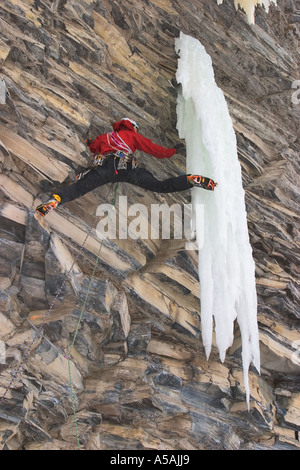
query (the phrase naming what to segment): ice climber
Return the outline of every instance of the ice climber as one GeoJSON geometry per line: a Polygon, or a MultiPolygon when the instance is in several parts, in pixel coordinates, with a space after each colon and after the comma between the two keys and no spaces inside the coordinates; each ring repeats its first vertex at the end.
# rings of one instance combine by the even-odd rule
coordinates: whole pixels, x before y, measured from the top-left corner
{"type": "Polygon", "coordinates": [[[134,151],[139,150],[158,158],[170,158],[182,148],[184,144],[176,144],[170,149],[156,144],[139,133],[139,125],[130,118],[125,118],[113,124],[113,131],[100,135],[94,140],[87,141],[90,151],[95,155],[91,166],[77,175],[77,181],[61,188],[57,194],[53,194],[47,202],[38,206],[35,210],[44,216],[60,205],[67,203],[84,195],[94,189],[110,182],[126,182],[154,192],[163,193],[177,192],[189,189],[195,186],[214,191],[216,184],[212,179],[198,175],[183,175],[172,177],[162,181],[155,178],[147,169],[139,167],[134,156],[134,151]]]}

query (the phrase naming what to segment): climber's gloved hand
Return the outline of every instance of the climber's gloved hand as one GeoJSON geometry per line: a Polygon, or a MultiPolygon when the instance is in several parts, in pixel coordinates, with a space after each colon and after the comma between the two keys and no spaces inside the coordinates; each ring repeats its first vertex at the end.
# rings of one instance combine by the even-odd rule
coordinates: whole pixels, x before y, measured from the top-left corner
{"type": "Polygon", "coordinates": [[[175,150],[176,148],[176,153],[183,153],[181,152],[185,149],[185,145],[181,143],[177,143],[179,144],[175,144],[173,147],[175,150]]]}

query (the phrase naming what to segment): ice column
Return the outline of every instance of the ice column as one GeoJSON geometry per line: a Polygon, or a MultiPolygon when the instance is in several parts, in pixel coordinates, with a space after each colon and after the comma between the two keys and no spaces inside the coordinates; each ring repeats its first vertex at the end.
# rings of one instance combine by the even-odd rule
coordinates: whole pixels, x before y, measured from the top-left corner
{"type": "Polygon", "coordinates": [[[199,249],[199,269],[201,308],[202,337],[207,357],[210,355],[214,330],[221,361],[225,359],[226,351],[232,344],[234,336],[234,321],[238,322],[242,340],[242,357],[247,400],[249,405],[248,371],[251,361],[259,372],[260,365],[259,344],[257,321],[257,301],[255,277],[255,268],[249,238],[240,163],[238,159],[236,138],[226,101],[222,92],[217,86],[215,82],[211,58],[198,40],[181,33],[174,46],[179,56],[176,77],[181,89],[178,96],[177,109],[178,121],[177,125],[180,138],[185,139],[187,156],[187,173],[198,174],[210,177],[219,184],[214,192],[196,188],[192,189],[193,222],[197,235],[197,240],[202,240],[199,249]],[[204,204],[204,225],[198,222],[197,211],[204,204]]]}

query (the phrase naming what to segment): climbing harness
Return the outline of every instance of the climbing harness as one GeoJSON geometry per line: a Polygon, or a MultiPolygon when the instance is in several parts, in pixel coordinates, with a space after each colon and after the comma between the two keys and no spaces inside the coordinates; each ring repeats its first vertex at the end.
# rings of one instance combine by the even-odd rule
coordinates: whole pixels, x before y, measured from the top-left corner
{"type": "Polygon", "coordinates": [[[106,133],[107,137],[107,139],[108,145],[114,149],[115,150],[121,150],[128,154],[132,154],[133,153],[130,147],[124,141],[117,132],[113,131],[106,133]],[[113,141],[113,145],[112,143],[113,141]]]}
{"type": "Polygon", "coordinates": [[[91,168],[89,168],[83,171],[78,173],[75,178],[77,181],[83,178],[91,171],[91,168]]]}
{"type": "MultiPolygon", "coordinates": [[[[91,225],[83,242],[79,248],[71,266],[66,274],[64,279],[47,311],[44,316],[41,324],[37,330],[29,346],[25,352],[23,358],[14,374],[12,374],[12,378],[4,393],[0,398],[0,404],[5,398],[22,369],[24,364],[28,358],[31,351],[36,341],[43,333],[43,328],[47,320],[67,281],[69,275],[83,250],[85,244],[93,229],[93,225],[91,225]]],[[[78,426],[76,411],[76,399],[71,372],[71,353],[74,346],[86,305],[99,260],[104,239],[102,239],[96,256],[96,260],[90,280],[86,295],[83,303],[78,321],[71,346],[70,346],[68,355],[63,355],[68,361],[68,367],[70,388],[74,420],[76,437],[78,450],[80,450],[80,444],[78,426]]],[[[112,203],[115,206],[117,196],[118,184],[115,187],[114,197],[112,203]]],[[[113,184],[107,194],[105,200],[107,200],[112,190],[113,184]]]]}
{"type": "Polygon", "coordinates": [[[92,163],[90,167],[80,172],[76,176],[77,181],[83,178],[93,169],[98,167],[102,167],[107,159],[113,157],[114,159],[114,169],[116,174],[118,174],[118,170],[127,169],[128,162],[132,164],[132,169],[138,168],[138,162],[132,153],[130,154],[120,150],[116,150],[115,152],[109,153],[104,155],[100,154],[95,155],[92,163]]]}
{"type": "Polygon", "coordinates": [[[132,154],[130,155],[126,154],[121,151],[117,151],[114,155],[114,165],[115,173],[118,174],[118,170],[127,169],[128,162],[129,163],[131,163],[133,169],[137,168],[138,164],[137,160],[136,159],[132,154]]]}
{"type": "Polygon", "coordinates": [[[117,132],[113,131],[107,133],[107,141],[110,146],[115,150],[115,162],[118,157],[119,159],[117,169],[115,164],[115,171],[118,175],[118,170],[123,169],[127,169],[127,164],[131,162],[132,164],[132,169],[136,168],[138,165],[136,158],[134,156],[132,151],[128,145],[124,141],[117,132]]]}
{"type": "Polygon", "coordinates": [[[114,169],[116,174],[118,174],[118,170],[127,169],[128,162],[132,164],[132,169],[138,168],[138,161],[133,155],[129,155],[119,150],[115,152],[103,155],[99,154],[95,155],[91,167],[84,170],[76,175],[76,179],[77,181],[85,177],[91,170],[104,165],[105,161],[109,158],[114,158],[114,169]]]}
{"type": "MultiPolygon", "coordinates": [[[[106,159],[112,157],[114,158],[114,170],[116,174],[118,174],[118,170],[127,169],[128,164],[131,163],[133,169],[137,168],[138,164],[137,159],[135,158],[131,149],[116,131],[111,131],[106,134],[107,142],[111,148],[113,152],[104,154],[98,154],[94,155],[93,161],[90,167],[80,172],[76,176],[76,180],[79,180],[85,177],[92,169],[103,166],[106,159]]],[[[125,117],[124,120],[128,120],[132,122],[134,126],[138,128],[138,125],[133,121],[125,117]]],[[[84,140],[88,144],[92,142],[91,138],[84,140]]]]}

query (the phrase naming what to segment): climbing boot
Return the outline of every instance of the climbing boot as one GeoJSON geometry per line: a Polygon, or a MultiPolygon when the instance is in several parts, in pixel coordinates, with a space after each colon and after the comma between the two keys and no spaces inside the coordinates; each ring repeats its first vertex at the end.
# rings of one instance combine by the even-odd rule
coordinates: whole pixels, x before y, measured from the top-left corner
{"type": "Polygon", "coordinates": [[[215,188],[217,184],[211,179],[210,178],[199,175],[188,175],[187,178],[191,186],[199,187],[204,189],[214,191],[215,188]]]}
{"type": "Polygon", "coordinates": [[[47,202],[36,207],[36,211],[40,213],[43,216],[47,215],[57,207],[61,201],[60,195],[54,194],[47,202]]]}

